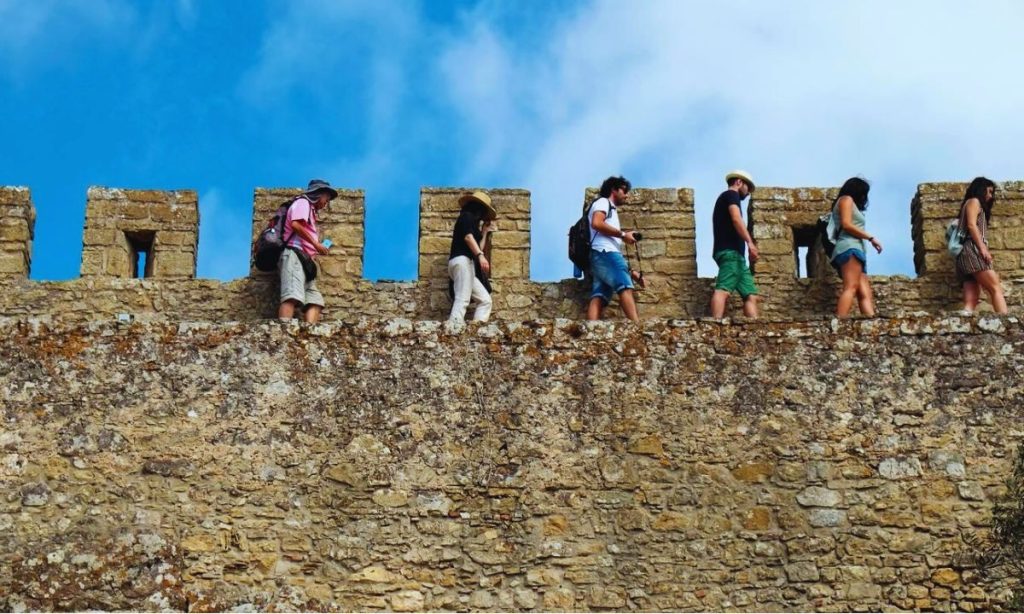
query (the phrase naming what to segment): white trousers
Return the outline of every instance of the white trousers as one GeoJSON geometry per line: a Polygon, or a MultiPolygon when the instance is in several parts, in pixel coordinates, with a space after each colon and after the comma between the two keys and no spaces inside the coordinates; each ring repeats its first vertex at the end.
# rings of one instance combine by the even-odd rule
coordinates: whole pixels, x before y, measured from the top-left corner
{"type": "Polygon", "coordinates": [[[472,301],[475,305],[473,320],[487,321],[490,315],[492,307],[492,299],[480,280],[476,278],[474,263],[468,256],[458,256],[449,260],[448,265],[448,274],[453,281],[454,291],[454,298],[449,321],[464,321],[466,311],[472,301]]]}

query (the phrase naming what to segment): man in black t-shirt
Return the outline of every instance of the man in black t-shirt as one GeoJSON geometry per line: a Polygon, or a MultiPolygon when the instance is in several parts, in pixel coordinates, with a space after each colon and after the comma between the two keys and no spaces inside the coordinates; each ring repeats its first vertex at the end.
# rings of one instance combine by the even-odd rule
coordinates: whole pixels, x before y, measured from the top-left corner
{"type": "Polygon", "coordinates": [[[744,257],[745,248],[749,248],[751,263],[755,262],[760,254],[743,220],[741,206],[742,201],[756,188],[749,174],[738,170],[726,174],[727,189],[717,199],[713,214],[713,227],[714,235],[713,258],[720,267],[710,305],[711,317],[722,319],[730,293],[737,291],[743,300],[744,315],[753,318],[758,317],[757,288],[744,257]]]}

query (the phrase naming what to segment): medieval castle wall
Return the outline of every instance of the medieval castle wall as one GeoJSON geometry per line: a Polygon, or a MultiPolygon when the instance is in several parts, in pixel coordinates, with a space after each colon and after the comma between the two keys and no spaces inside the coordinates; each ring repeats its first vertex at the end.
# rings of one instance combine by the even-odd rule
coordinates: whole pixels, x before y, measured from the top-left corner
{"type": "MultiPolygon", "coordinates": [[[[583,295],[578,282],[530,282],[530,197],[524,190],[490,190],[502,218],[493,245],[496,321],[455,330],[444,327],[447,247],[461,189],[422,190],[418,280],[374,284],[362,279],[364,194],[344,190],[324,217],[323,229],[336,245],[323,260],[320,285],[329,303],[328,322],[312,326],[275,321],[275,276],[256,272],[232,282],[196,279],[198,205],[195,193],[89,189],[80,279],[54,283],[29,279],[35,214],[26,188],[0,188],[0,592],[0,609],[252,610],[337,609],[380,610],[990,610],[1005,604],[1011,585],[1002,577],[982,577],[970,559],[970,539],[985,533],[1024,431],[1024,333],[1016,289],[1024,278],[1024,183],[1006,183],[990,231],[997,267],[1010,289],[1011,316],[963,316],[941,234],[963,195],[962,184],[923,184],[911,204],[917,277],[873,277],[883,318],[843,321],[830,318],[837,284],[817,252],[811,227],[830,202],[829,190],[759,188],[751,208],[752,227],[763,254],[755,274],[765,293],[765,318],[756,322],[703,320],[712,280],[697,277],[692,190],[636,189],[624,222],[644,228],[644,266],[653,289],[641,295],[642,324],[581,321],[583,295]]],[[[257,189],[252,236],[277,204],[299,190],[257,189]]]]}
{"type": "MultiPolygon", "coordinates": [[[[35,315],[70,321],[104,320],[123,312],[145,321],[193,319],[213,321],[256,320],[273,316],[276,308],[275,276],[254,271],[246,278],[225,282],[197,279],[198,205],[195,191],[126,190],[94,187],[88,191],[80,279],[61,282],[29,281],[35,211],[25,188],[0,188],[0,283],[12,289],[0,294],[0,316],[35,315]],[[144,250],[149,269],[136,278],[135,261],[144,250]]],[[[473,188],[424,188],[420,196],[418,280],[410,282],[370,282],[362,278],[365,200],[363,191],[343,190],[324,215],[323,231],[337,246],[321,260],[322,278],[318,283],[328,301],[327,320],[357,321],[360,317],[403,317],[415,320],[442,319],[448,311],[446,257],[459,196],[473,188]]],[[[828,208],[833,191],[817,188],[763,188],[756,190],[750,205],[751,226],[763,254],[754,271],[764,296],[764,315],[771,318],[802,318],[831,314],[837,285],[812,232],[815,219],[828,208]],[[808,247],[807,263],[797,263],[800,247],[808,247]],[[798,278],[797,270],[811,273],[798,278]]],[[[639,295],[642,318],[688,318],[705,316],[712,279],[697,277],[693,191],[689,189],[638,189],[633,191],[624,222],[644,229],[646,239],[639,244],[652,289],[639,295]]],[[[528,190],[490,189],[503,224],[492,245],[495,308],[492,318],[511,321],[550,317],[581,318],[586,288],[572,280],[544,283],[529,280],[531,200],[528,190]]],[[[880,308],[887,316],[924,311],[936,313],[959,308],[960,291],[952,275],[952,261],[942,248],[945,223],[955,216],[965,185],[951,183],[921,184],[910,205],[916,277],[872,276],[880,308]]],[[[990,232],[996,270],[1004,277],[1011,308],[1019,308],[1022,299],[1012,290],[1024,277],[1024,182],[1003,183],[990,232]]],[[[301,190],[258,188],[254,194],[253,238],[279,203],[301,190]]],[[[593,199],[593,189],[583,199],[593,199]]]]}

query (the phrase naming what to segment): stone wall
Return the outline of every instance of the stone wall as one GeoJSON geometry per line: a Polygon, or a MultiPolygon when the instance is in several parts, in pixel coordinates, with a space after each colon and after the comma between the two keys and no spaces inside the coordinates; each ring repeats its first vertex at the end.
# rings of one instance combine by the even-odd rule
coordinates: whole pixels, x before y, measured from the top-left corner
{"type": "Polygon", "coordinates": [[[199,216],[197,192],[193,191],[124,190],[98,187],[88,189],[82,253],[81,275],[119,278],[195,278],[198,243],[199,216]]]}
{"type": "Polygon", "coordinates": [[[439,188],[423,188],[420,198],[419,246],[418,273],[420,282],[425,285],[428,297],[420,316],[429,319],[446,319],[452,306],[448,293],[448,276],[447,265],[454,224],[460,211],[459,198],[465,194],[480,190],[488,193],[499,216],[498,227],[485,251],[492,268],[491,275],[495,311],[509,312],[534,303],[528,289],[529,285],[531,204],[529,191],[504,189],[499,190],[439,188]]]}
{"type": "MultiPolygon", "coordinates": [[[[318,287],[328,293],[354,290],[362,276],[363,267],[365,203],[365,193],[361,190],[339,190],[338,195],[322,213],[318,227],[322,237],[331,239],[333,245],[329,253],[317,259],[320,269],[317,281],[318,287]]],[[[299,193],[300,189],[278,188],[256,188],[254,195],[254,204],[252,238],[253,243],[279,207],[299,193]]],[[[261,273],[251,266],[249,275],[276,283],[276,273],[261,273]]]]}
{"type": "MultiPolygon", "coordinates": [[[[212,321],[256,321],[276,314],[276,275],[252,271],[247,278],[226,282],[194,279],[198,232],[198,207],[194,191],[169,192],[91,188],[88,195],[81,278],[64,282],[43,282],[28,280],[34,210],[26,188],[1,188],[0,197],[0,316],[36,315],[56,321],[108,320],[119,317],[145,321],[207,320],[212,321]],[[149,271],[134,279],[133,257],[141,245],[150,246],[149,271]]],[[[358,322],[360,318],[403,317],[419,320],[444,319],[449,309],[445,263],[458,197],[474,188],[425,188],[420,195],[419,275],[417,281],[373,283],[363,279],[365,193],[344,189],[322,216],[323,233],[336,244],[321,260],[320,286],[327,302],[326,321],[358,322]]],[[[815,219],[829,208],[834,189],[765,187],[757,189],[751,203],[751,226],[763,254],[755,269],[763,300],[763,315],[769,319],[810,318],[833,312],[837,288],[836,277],[825,262],[812,230],[815,219]],[[797,277],[797,252],[800,246],[808,247],[808,261],[800,266],[811,275],[797,277]]],[[[642,318],[696,318],[706,315],[713,279],[697,277],[692,189],[636,189],[621,211],[625,225],[638,227],[647,237],[639,244],[649,288],[638,296],[642,318]]],[[[494,274],[495,321],[517,321],[556,317],[578,319],[583,316],[590,287],[576,279],[543,284],[529,280],[531,195],[525,190],[490,189],[501,218],[491,251],[494,274]]],[[[951,275],[952,263],[941,248],[944,226],[956,213],[965,184],[921,184],[911,206],[918,277],[872,276],[880,312],[884,315],[955,311],[960,305],[960,289],[951,275]]],[[[1001,188],[991,233],[997,269],[1003,277],[1011,310],[1019,311],[1024,295],[1016,290],[1024,281],[1024,182],[1007,182],[1001,188]]],[[[302,190],[295,188],[259,188],[254,193],[253,238],[279,204],[302,190]]],[[[739,312],[738,299],[733,299],[730,314],[739,312]]],[[[607,315],[622,317],[615,304],[607,315]]],[[[585,193],[584,203],[596,196],[592,189],[585,193]]],[[[634,250],[627,255],[639,267],[634,250]]]]}
{"type": "MultiPolygon", "coordinates": [[[[620,223],[623,228],[639,230],[644,238],[634,246],[626,246],[625,254],[634,270],[642,267],[648,288],[636,294],[638,308],[644,317],[692,317],[702,315],[707,305],[707,293],[701,292],[700,286],[707,286],[707,280],[702,284],[697,277],[695,238],[694,195],[692,189],[651,189],[638,188],[631,190],[627,204],[619,208],[620,223]]],[[[600,195],[592,188],[586,191],[583,204],[583,210],[600,195]]],[[[613,308],[608,310],[609,315],[619,307],[613,300],[613,308]]]]}
{"type": "MultiPolygon", "coordinates": [[[[935,286],[927,294],[952,303],[961,298],[954,282],[953,261],[946,251],[945,228],[949,221],[957,216],[965,188],[965,184],[937,183],[921,185],[912,203],[912,216],[915,268],[917,274],[935,280],[935,286]]],[[[989,246],[993,256],[995,270],[1005,279],[1021,282],[1024,277],[1024,182],[1006,182],[1000,186],[989,227],[989,246]]]]}
{"type": "Polygon", "coordinates": [[[962,556],[966,537],[986,528],[1021,435],[1024,328],[1016,318],[917,318],[842,322],[828,320],[731,325],[695,320],[589,324],[567,320],[496,323],[451,335],[439,322],[399,320],[313,326],[260,323],[51,324],[30,318],[0,322],[0,488],[0,609],[175,609],[534,610],[986,610],[1000,607],[1007,587],[983,582],[962,556]]]}
{"type": "Polygon", "coordinates": [[[30,269],[32,251],[31,247],[34,233],[35,211],[27,188],[19,187],[1,187],[0,192],[0,281],[27,277],[30,269]]]}

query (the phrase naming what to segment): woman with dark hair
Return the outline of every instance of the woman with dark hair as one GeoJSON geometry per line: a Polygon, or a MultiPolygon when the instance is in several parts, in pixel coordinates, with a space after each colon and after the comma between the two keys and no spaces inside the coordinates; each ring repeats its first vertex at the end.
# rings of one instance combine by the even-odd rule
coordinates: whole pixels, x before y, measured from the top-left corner
{"type": "Polygon", "coordinates": [[[882,244],[865,229],[865,211],[868,205],[868,193],[871,187],[866,180],[857,177],[846,180],[833,204],[834,227],[839,228],[831,262],[842,277],[842,288],[836,307],[836,315],[841,318],[848,318],[855,297],[862,315],[872,317],[876,314],[872,290],[866,271],[866,254],[863,241],[868,241],[878,253],[882,253],[882,244]]]}
{"type": "Polygon", "coordinates": [[[1007,308],[999,277],[992,267],[993,259],[987,245],[987,227],[994,203],[995,183],[984,177],[977,177],[968,185],[959,213],[960,228],[964,230],[965,236],[962,250],[955,260],[955,268],[958,280],[962,283],[964,298],[964,311],[973,312],[977,307],[980,297],[980,289],[984,289],[989,296],[994,312],[1002,314],[1007,314],[1007,308]]]}
{"type": "Polygon", "coordinates": [[[487,193],[478,191],[462,196],[459,200],[461,211],[453,229],[448,266],[451,293],[454,300],[448,321],[463,322],[470,303],[475,303],[473,320],[487,321],[492,308],[491,290],[489,282],[490,264],[485,254],[490,234],[496,229],[495,221],[497,214],[487,193]]]}

